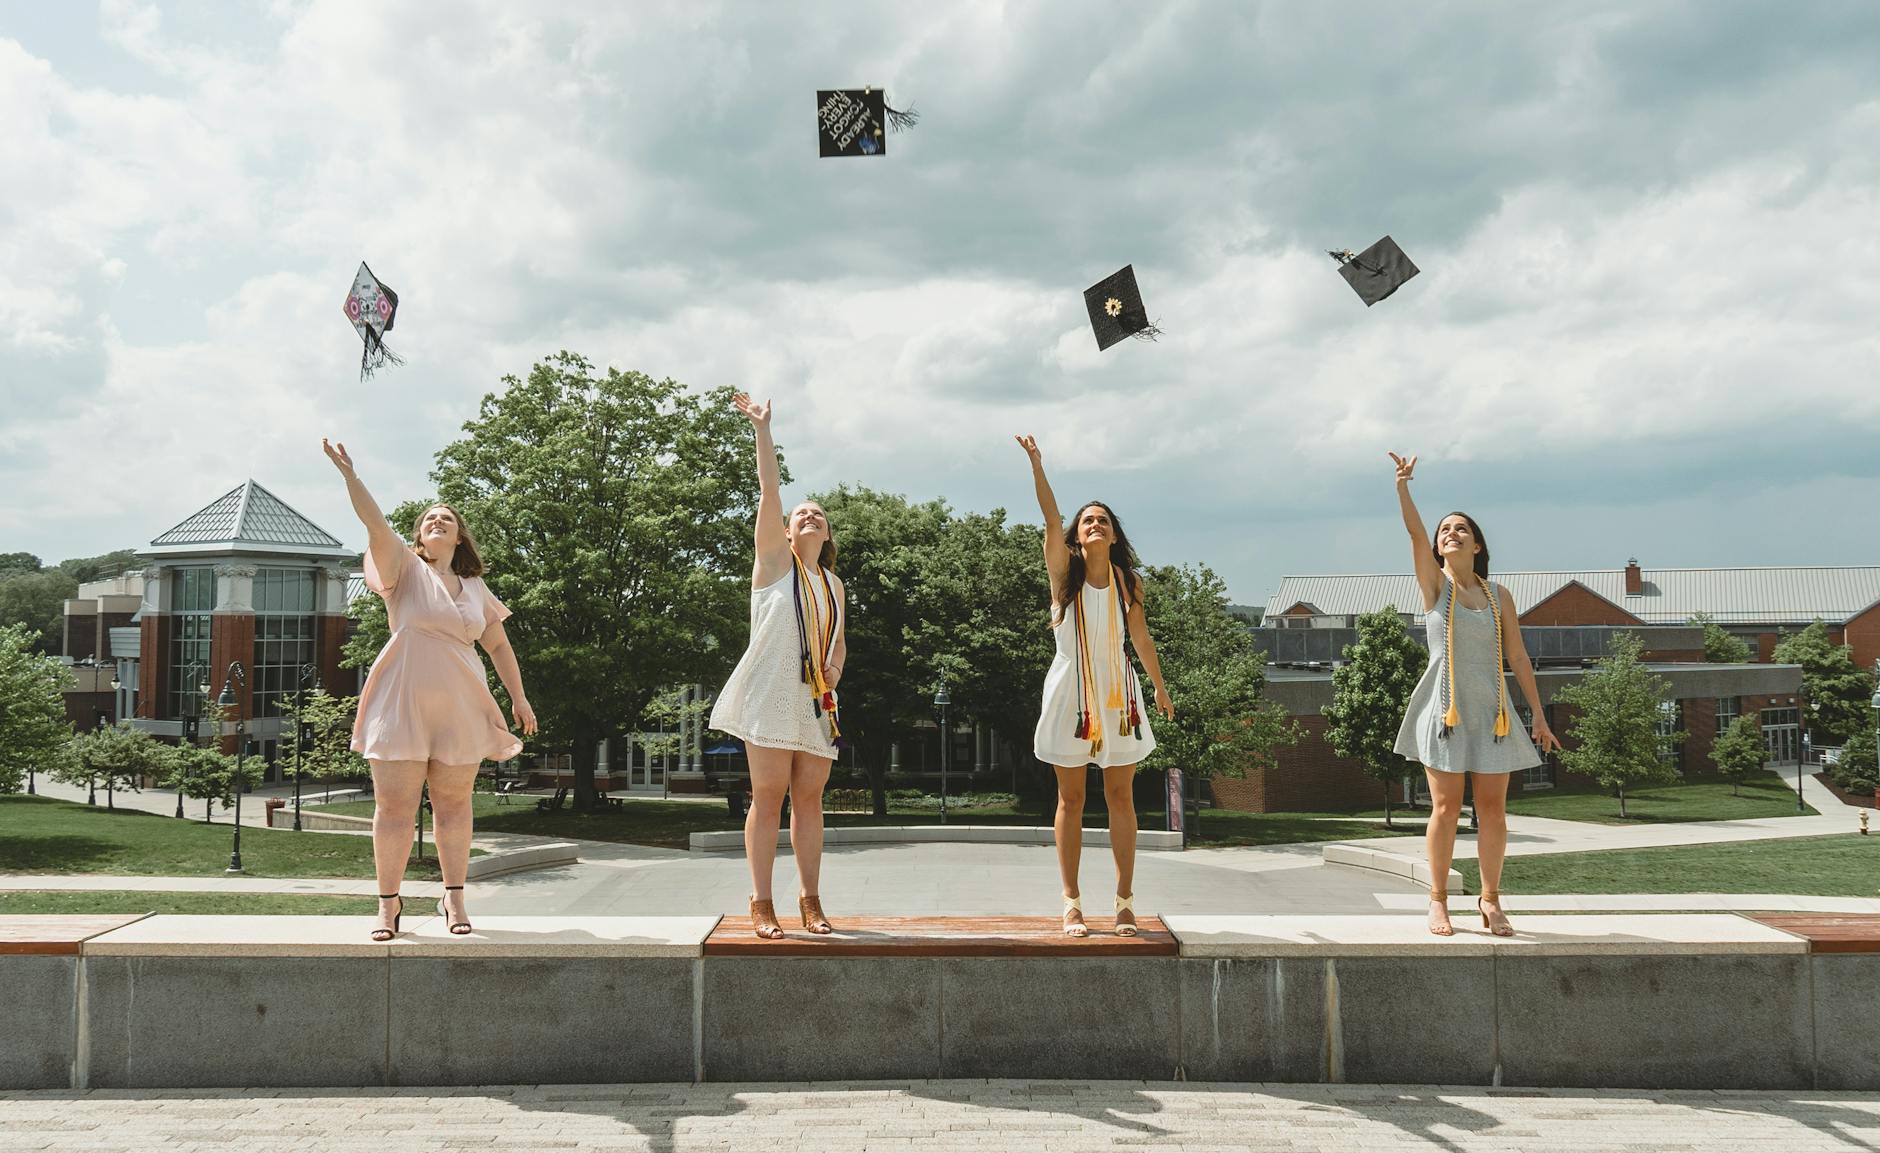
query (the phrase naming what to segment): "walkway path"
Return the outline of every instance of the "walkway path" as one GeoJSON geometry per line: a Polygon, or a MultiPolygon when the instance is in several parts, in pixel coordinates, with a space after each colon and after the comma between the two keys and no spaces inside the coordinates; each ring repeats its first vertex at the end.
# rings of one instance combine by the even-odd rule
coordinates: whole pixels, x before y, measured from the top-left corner
{"type": "Polygon", "coordinates": [[[538,1150],[660,1151],[763,1149],[973,1151],[1271,1150],[1277,1153],[1349,1150],[1507,1153],[1511,1150],[1721,1153],[1843,1153],[1880,1148],[1880,1094],[1675,1091],[1502,1090],[1416,1086],[1210,1086],[1131,1082],[947,1081],[808,1085],[698,1085],[483,1087],[441,1093],[419,1089],[28,1092],[0,1093],[0,1153],[18,1150],[173,1151],[285,1148],[336,1151],[538,1150]]]}

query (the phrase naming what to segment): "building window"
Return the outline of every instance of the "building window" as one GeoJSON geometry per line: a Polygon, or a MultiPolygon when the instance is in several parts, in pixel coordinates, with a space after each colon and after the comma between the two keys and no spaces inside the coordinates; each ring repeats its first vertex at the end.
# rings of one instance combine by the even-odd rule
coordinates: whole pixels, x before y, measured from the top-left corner
{"type": "Polygon", "coordinates": [[[317,573],[312,569],[259,568],[254,578],[255,646],[250,682],[253,695],[252,716],[259,717],[280,717],[283,697],[290,697],[297,687],[299,667],[315,661],[315,596],[317,573]]]}
{"type": "Polygon", "coordinates": [[[1683,766],[1683,746],[1675,738],[1682,728],[1682,701],[1670,701],[1660,703],[1656,731],[1660,739],[1660,756],[1663,763],[1682,772],[1683,766]]]}
{"type": "Polygon", "coordinates": [[[1762,730],[1769,760],[1777,763],[1796,764],[1800,758],[1800,740],[1799,709],[1795,707],[1778,707],[1761,709],[1762,730]]]}
{"type": "Polygon", "coordinates": [[[1725,697],[1716,699],[1716,736],[1722,737],[1740,715],[1740,697],[1725,697]]]}
{"type": "Polygon", "coordinates": [[[201,704],[200,685],[214,680],[211,664],[211,630],[216,591],[216,576],[211,566],[173,568],[170,572],[170,600],[172,623],[167,716],[174,718],[200,715],[201,704]]]}

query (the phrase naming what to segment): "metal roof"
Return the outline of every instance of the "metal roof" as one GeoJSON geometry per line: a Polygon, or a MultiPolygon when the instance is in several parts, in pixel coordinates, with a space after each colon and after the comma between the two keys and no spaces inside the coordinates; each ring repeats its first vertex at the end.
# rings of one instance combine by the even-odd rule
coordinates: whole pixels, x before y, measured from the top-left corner
{"type": "MultiPolygon", "coordinates": [[[[1642,593],[1625,593],[1625,569],[1494,573],[1491,578],[1507,587],[1522,614],[1574,582],[1650,624],[1682,623],[1701,612],[1724,624],[1806,624],[1817,618],[1839,624],[1880,603],[1880,565],[1833,567],[1760,567],[1689,569],[1642,569],[1642,593]]],[[[1420,610],[1420,595],[1411,574],[1285,576],[1264,610],[1269,620],[1306,601],[1326,616],[1368,613],[1390,604],[1408,613],[1420,610]]]]}
{"type": "Polygon", "coordinates": [[[159,553],[234,551],[264,551],[326,556],[348,556],[340,541],[251,479],[225,494],[151,541],[148,552],[159,553]]]}

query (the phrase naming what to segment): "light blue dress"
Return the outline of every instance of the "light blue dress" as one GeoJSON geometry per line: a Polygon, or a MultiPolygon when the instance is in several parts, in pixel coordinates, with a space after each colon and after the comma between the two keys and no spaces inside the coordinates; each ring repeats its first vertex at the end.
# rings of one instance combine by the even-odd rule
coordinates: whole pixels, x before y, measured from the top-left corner
{"type": "MultiPolygon", "coordinates": [[[[1515,709],[1512,685],[1507,687],[1510,734],[1496,741],[1494,732],[1497,709],[1497,680],[1506,685],[1505,673],[1496,666],[1496,643],[1493,613],[1487,608],[1473,611],[1458,601],[1455,614],[1455,696],[1461,723],[1446,735],[1442,734],[1446,618],[1453,583],[1445,579],[1442,594],[1424,617],[1431,662],[1415,688],[1394,746],[1395,753],[1441,772],[1512,773],[1536,766],[1542,761],[1515,709]]],[[[1500,586],[1490,584],[1493,595],[1500,597],[1500,586]]]]}

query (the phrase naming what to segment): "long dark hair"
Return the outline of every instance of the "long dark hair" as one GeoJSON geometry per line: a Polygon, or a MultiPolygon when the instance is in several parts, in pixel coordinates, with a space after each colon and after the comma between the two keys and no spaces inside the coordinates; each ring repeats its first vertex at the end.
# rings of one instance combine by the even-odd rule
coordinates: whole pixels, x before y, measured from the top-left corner
{"type": "Polygon", "coordinates": [[[1079,507],[1064,529],[1064,543],[1069,554],[1069,565],[1062,588],[1054,590],[1053,615],[1054,624],[1062,621],[1067,608],[1081,592],[1086,582],[1085,561],[1076,531],[1083,512],[1093,507],[1101,508],[1110,518],[1114,539],[1109,550],[1113,581],[1120,578],[1125,611],[1140,598],[1139,562],[1116,513],[1102,501],[1090,501],[1079,507]]]}
{"type": "Polygon", "coordinates": [[[1485,584],[1489,574],[1489,560],[1490,556],[1488,543],[1478,524],[1469,514],[1459,511],[1452,511],[1440,519],[1432,540],[1431,550],[1439,566],[1443,565],[1443,559],[1435,543],[1440,535],[1442,523],[1455,516],[1461,516],[1467,523],[1476,542],[1480,547],[1474,557],[1473,571],[1485,584]]]}

